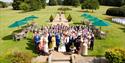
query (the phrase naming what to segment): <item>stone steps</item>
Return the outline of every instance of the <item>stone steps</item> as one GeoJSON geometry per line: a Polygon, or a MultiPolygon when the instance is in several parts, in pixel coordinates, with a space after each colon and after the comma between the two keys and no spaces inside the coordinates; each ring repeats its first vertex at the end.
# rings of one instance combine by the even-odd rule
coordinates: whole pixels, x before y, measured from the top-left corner
{"type": "Polygon", "coordinates": [[[75,54],[71,55],[64,55],[64,54],[59,52],[53,51],[51,55],[47,56],[43,56],[41,55],[37,57],[32,59],[32,63],[39,63],[43,62],[54,63],[108,63],[106,59],[104,58],[106,57],[87,57],[75,54]],[[47,61],[47,59],[48,59],[48,60],[47,61]]]}
{"type": "Polygon", "coordinates": [[[53,61],[55,62],[51,62],[54,63],[71,63],[68,61],[53,61]]]}
{"type": "Polygon", "coordinates": [[[52,52],[51,56],[50,54],[48,58],[48,63],[71,63],[71,59],[70,55],[65,55],[62,53],[56,52],[52,52]]]}

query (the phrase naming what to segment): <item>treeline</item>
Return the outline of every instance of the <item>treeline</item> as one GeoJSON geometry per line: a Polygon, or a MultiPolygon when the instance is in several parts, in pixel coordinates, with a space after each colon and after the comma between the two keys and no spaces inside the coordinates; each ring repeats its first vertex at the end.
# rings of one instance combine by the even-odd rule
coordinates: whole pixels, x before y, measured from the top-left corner
{"type": "Polygon", "coordinates": [[[0,8],[6,8],[7,7],[7,3],[0,1],[0,8]]]}
{"type": "MultiPolygon", "coordinates": [[[[75,6],[76,7],[80,5],[80,0],[49,0],[49,1],[48,5],[52,6],[57,5],[62,5],[75,6]]],[[[83,0],[81,0],[81,1],[82,1],[83,0]]]]}
{"type": "Polygon", "coordinates": [[[81,0],[49,0],[49,3],[46,3],[46,0],[13,0],[12,6],[14,10],[18,10],[31,11],[38,10],[42,8],[45,8],[47,4],[51,6],[60,5],[66,5],[75,6],[76,7],[80,5],[80,1],[83,1],[81,0]]]}
{"type": "Polygon", "coordinates": [[[99,4],[98,0],[86,0],[82,3],[81,4],[81,8],[84,9],[89,9],[94,10],[99,9],[99,4]]]}
{"type": "Polygon", "coordinates": [[[125,0],[99,0],[99,3],[102,5],[115,6],[120,6],[125,5],[125,0]]]}
{"type": "Polygon", "coordinates": [[[29,11],[38,10],[42,8],[45,8],[46,6],[46,0],[13,0],[12,6],[14,10],[20,10],[29,11]]]}

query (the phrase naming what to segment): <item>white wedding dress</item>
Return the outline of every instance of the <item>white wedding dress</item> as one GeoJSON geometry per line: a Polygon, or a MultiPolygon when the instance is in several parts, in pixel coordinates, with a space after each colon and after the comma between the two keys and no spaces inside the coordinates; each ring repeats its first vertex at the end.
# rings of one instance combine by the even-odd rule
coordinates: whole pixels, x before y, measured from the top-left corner
{"type": "Polygon", "coordinates": [[[61,44],[59,45],[58,52],[66,52],[66,49],[65,44],[63,39],[61,37],[61,44]]]}

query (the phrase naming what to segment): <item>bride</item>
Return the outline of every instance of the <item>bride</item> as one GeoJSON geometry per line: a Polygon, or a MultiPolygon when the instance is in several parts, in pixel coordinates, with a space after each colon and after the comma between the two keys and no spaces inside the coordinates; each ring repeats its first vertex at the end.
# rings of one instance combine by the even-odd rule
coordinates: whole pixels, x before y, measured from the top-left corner
{"type": "Polygon", "coordinates": [[[61,37],[61,41],[58,49],[59,52],[66,52],[65,42],[66,38],[64,35],[61,37]]]}

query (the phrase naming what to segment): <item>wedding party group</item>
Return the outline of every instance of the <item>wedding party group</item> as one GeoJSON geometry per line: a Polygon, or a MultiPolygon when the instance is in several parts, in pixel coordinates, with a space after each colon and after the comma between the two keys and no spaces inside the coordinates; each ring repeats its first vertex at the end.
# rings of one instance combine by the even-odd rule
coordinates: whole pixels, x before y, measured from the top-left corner
{"type": "Polygon", "coordinates": [[[88,49],[93,50],[94,44],[94,38],[95,40],[93,30],[86,26],[79,25],[77,26],[66,26],[62,24],[61,25],[59,24],[55,25],[41,27],[39,30],[34,30],[33,33],[33,40],[35,45],[35,49],[39,54],[48,55],[52,52],[50,51],[66,52],[70,52],[79,54],[84,55],[88,55],[88,49]]]}

